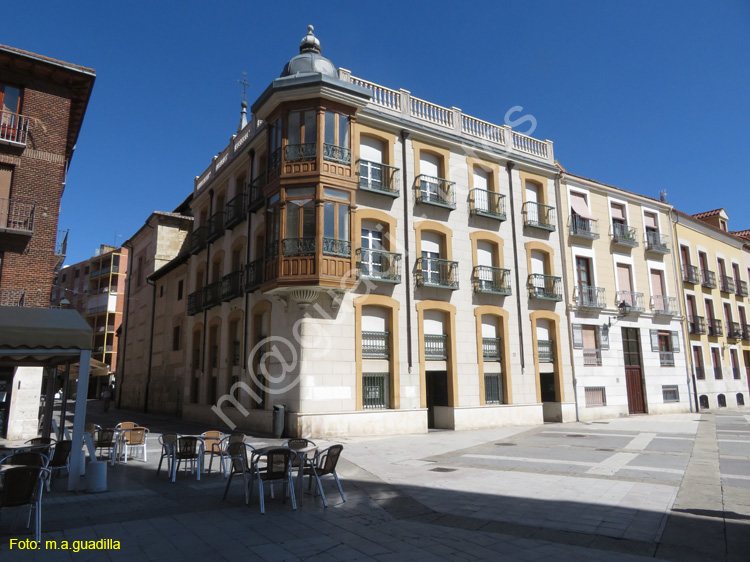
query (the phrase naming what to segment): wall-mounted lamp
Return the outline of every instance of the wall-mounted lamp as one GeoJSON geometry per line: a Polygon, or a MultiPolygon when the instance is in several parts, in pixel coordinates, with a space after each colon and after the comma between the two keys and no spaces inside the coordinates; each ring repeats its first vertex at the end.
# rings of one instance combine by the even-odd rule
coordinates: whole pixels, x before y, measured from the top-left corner
{"type": "Polygon", "coordinates": [[[612,318],[613,317],[609,317],[608,322],[608,327],[610,327],[616,323],[619,320],[626,317],[630,313],[631,305],[625,301],[618,302],[618,314],[613,323],[612,318]]]}

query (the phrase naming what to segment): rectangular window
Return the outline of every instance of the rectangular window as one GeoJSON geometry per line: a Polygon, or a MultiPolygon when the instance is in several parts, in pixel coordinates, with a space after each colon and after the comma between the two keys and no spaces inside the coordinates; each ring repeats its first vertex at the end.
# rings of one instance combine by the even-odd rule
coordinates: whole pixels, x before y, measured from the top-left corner
{"type": "Polygon", "coordinates": [[[77,279],[78,279],[80,275],[80,271],[77,267],[75,270],[74,278],[77,279]]]}
{"type": "Polygon", "coordinates": [[[183,280],[178,281],[177,301],[182,300],[183,296],[184,284],[183,280]]]}
{"type": "Polygon", "coordinates": [[[663,400],[665,402],[679,402],[679,393],[678,386],[673,385],[671,386],[662,386],[663,400]]]}
{"type": "MultiPolygon", "coordinates": [[[[173,334],[172,351],[179,351],[181,348],[181,327],[178,325],[173,327],[173,334]]],[[[199,350],[194,350],[197,351],[199,350]]]]}
{"type": "Polygon", "coordinates": [[[363,409],[384,409],[389,408],[389,390],[388,386],[389,378],[389,373],[362,373],[363,380],[362,389],[363,394],[362,399],[362,403],[363,409]]]}
{"type": "Polygon", "coordinates": [[[586,407],[606,406],[606,394],[605,387],[585,387],[585,401],[586,407]]]}
{"type": "Polygon", "coordinates": [[[240,341],[235,339],[232,343],[232,366],[239,366],[241,358],[240,349],[240,341]]]}
{"type": "Polygon", "coordinates": [[[19,113],[21,105],[21,90],[20,88],[3,84],[0,84],[0,106],[2,112],[19,113]]]}

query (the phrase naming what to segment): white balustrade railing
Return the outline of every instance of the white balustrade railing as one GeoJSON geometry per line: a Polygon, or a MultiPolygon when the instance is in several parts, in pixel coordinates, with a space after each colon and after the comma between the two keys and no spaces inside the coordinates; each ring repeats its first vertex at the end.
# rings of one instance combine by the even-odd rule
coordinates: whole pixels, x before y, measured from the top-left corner
{"type": "Polygon", "coordinates": [[[467,115],[462,115],[461,125],[461,129],[463,133],[500,144],[505,144],[505,135],[502,127],[493,124],[467,115]]]}
{"type": "Polygon", "coordinates": [[[399,92],[373,83],[362,79],[351,76],[350,80],[352,84],[366,88],[372,92],[372,103],[396,111],[401,111],[401,97],[399,92]]]}
{"type": "Polygon", "coordinates": [[[540,141],[531,137],[513,131],[512,133],[513,147],[514,149],[534,155],[543,158],[548,158],[548,145],[545,141],[540,141]]]}
{"type": "Polygon", "coordinates": [[[411,102],[410,115],[415,118],[431,122],[442,126],[451,128],[454,126],[453,119],[453,111],[451,110],[415,97],[411,97],[411,102]]]}

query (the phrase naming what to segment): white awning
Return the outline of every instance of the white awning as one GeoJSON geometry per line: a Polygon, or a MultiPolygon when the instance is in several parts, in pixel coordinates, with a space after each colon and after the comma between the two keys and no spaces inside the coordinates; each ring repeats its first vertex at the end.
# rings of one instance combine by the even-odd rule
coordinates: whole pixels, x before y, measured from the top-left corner
{"type": "Polygon", "coordinates": [[[589,209],[584,195],[575,193],[571,193],[571,206],[573,211],[582,218],[590,220],[597,220],[592,214],[589,209]]]}
{"type": "Polygon", "coordinates": [[[612,204],[611,209],[612,220],[620,220],[625,221],[624,206],[620,204],[612,204]]]}

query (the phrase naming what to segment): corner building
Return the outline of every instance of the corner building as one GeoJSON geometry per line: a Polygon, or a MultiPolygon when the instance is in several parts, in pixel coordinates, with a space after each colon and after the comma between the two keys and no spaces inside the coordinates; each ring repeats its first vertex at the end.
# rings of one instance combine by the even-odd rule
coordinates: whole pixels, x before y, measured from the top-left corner
{"type": "MultiPolygon", "coordinates": [[[[239,427],[271,432],[273,405],[287,406],[287,433],[313,436],[423,432],[429,427],[458,429],[575,420],[575,409],[567,326],[552,144],[414,97],[406,90],[392,90],[353,76],[324,57],[311,29],[294,57],[252,106],[249,122],[243,117],[237,134],[195,183],[190,205],[194,219],[187,263],[187,324],[184,334],[186,371],[182,415],[214,424],[224,417],[239,427]]],[[[173,275],[168,272],[155,279],[157,295],[173,275]]],[[[153,353],[163,353],[156,341],[153,353]]]]}

